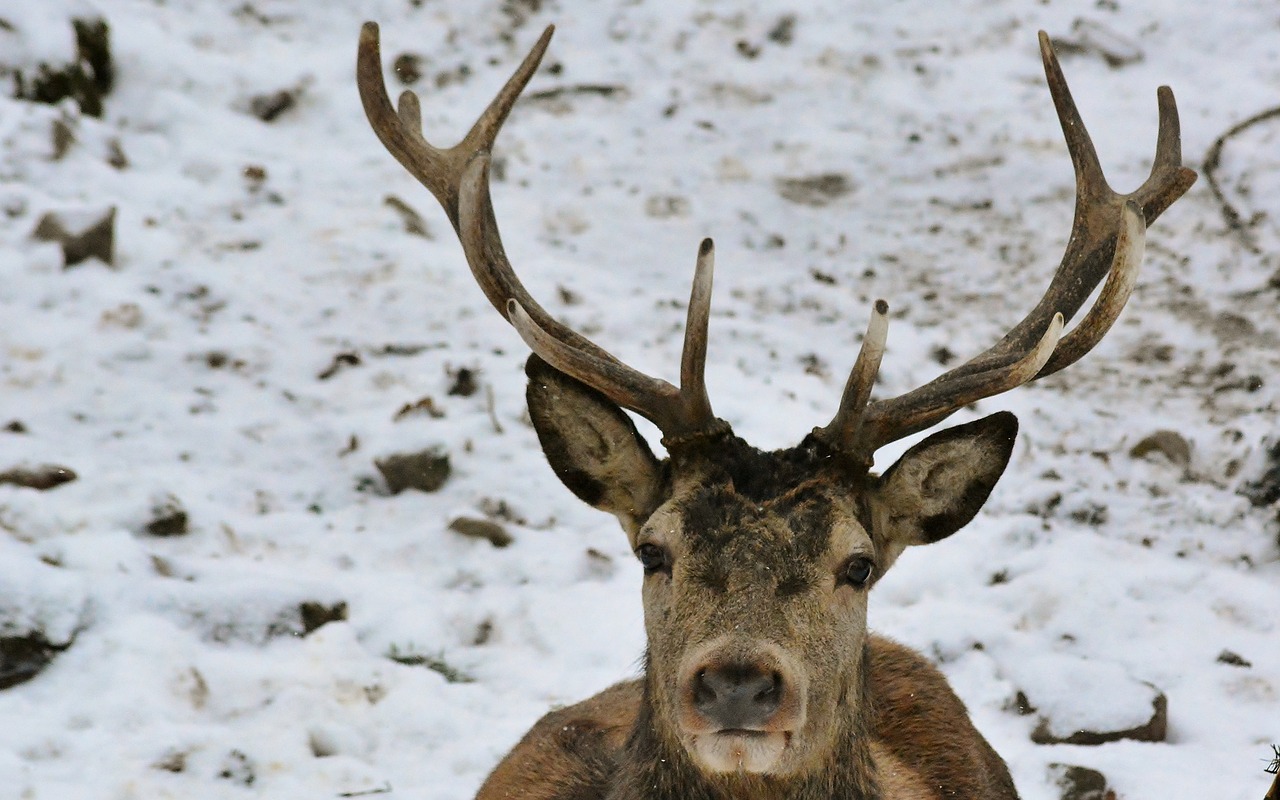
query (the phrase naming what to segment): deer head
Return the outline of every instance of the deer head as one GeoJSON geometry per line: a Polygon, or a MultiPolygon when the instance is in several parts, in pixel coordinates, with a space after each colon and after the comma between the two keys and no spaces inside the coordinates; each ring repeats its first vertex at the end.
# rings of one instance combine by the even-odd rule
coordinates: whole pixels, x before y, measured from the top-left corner
{"type": "Polygon", "coordinates": [[[1189,188],[1196,175],[1181,165],[1179,122],[1170,89],[1158,90],[1160,126],[1154,167],[1147,182],[1129,195],[1110,189],[1046,36],[1039,34],[1044,66],[1078,180],[1075,219],[1067,250],[1041,301],[993,347],[920,387],[894,398],[870,398],[887,337],[888,305],[878,300],[834,418],[785,451],[763,452],[749,445],[714,415],[703,378],[714,254],[711,240],[703,241],[697,255],[678,387],[637,371],[551,317],[525,290],[504,253],[489,192],[490,149],[501,125],[543,56],[553,30],[548,29],[458,146],[436,149],[422,137],[417,96],[407,91],[394,109],[382,81],[377,26],[367,22],[361,33],[357,70],[364,110],[382,143],[438,199],[457,233],[474,276],[492,304],[529,345],[527,402],[543,451],[561,481],[584,502],[617,516],[645,573],[643,595],[647,642],[644,704],[629,747],[639,755],[626,767],[653,786],[680,786],[684,797],[700,797],[690,786],[738,781],[765,789],[857,769],[834,742],[855,741],[866,718],[864,655],[868,592],[907,547],[937,542],[965,526],[982,506],[1008,463],[1018,427],[1006,411],[934,434],[915,445],[881,476],[871,472],[873,453],[886,444],[931,427],[964,406],[1056,372],[1088,353],[1108,331],[1130,295],[1142,254],[1146,226],[1189,188]],[[661,430],[668,457],[657,459],[625,411],[650,419],[661,430]],[[1098,297],[1072,331],[1062,330],[1106,276],[1098,297]]]}

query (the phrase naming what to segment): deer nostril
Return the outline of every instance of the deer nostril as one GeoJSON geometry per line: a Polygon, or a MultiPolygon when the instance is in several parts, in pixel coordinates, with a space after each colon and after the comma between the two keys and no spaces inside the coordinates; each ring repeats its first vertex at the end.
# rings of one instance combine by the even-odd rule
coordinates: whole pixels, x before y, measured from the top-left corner
{"type": "Polygon", "coordinates": [[[772,704],[775,709],[780,700],[782,680],[780,673],[774,672],[767,686],[760,689],[753,699],[756,703],[763,704],[772,704]]]}
{"type": "Polygon", "coordinates": [[[693,678],[692,699],[694,707],[709,721],[723,729],[756,729],[765,725],[781,705],[784,683],[781,674],[775,671],[765,672],[749,665],[730,665],[698,671],[693,678]]]}
{"type": "Polygon", "coordinates": [[[715,691],[710,682],[707,681],[705,670],[697,673],[694,679],[694,702],[697,707],[702,708],[714,703],[717,696],[715,691]]]}

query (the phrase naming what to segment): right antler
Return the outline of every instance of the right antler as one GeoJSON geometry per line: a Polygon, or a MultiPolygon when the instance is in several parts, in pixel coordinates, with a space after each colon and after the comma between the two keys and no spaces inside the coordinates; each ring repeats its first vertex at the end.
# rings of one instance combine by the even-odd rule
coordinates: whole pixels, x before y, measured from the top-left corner
{"type": "Polygon", "coordinates": [[[366,21],[361,30],[357,60],[357,83],[366,115],[383,145],[438,199],[458,235],[472,273],[493,306],[508,319],[536,354],[555,368],[579,380],[656,424],[669,441],[725,430],[728,426],[714,417],[705,388],[704,374],[714,251],[710,239],[701,243],[688,313],[679,388],[635,370],[553,318],[529,295],[515,274],[502,245],[489,191],[490,150],[503,122],[539,64],[555,29],[549,26],[527,56],[460,143],[448,149],[436,148],[423,139],[418,98],[408,90],[400,95],[398,110],[392,107],[382,76],[378,25],[366,21]]]}
{"type": "Polygon", "coordinates": [[[1101,340],[1118,316],[1132,290],[1144,248],[1145,229],[1196,181],[1196,173],[1182,165],[1179,121],[1172,91],[1164,85],[1158,89],[1159,127],[1154,163],[1149,178],[1134,192],[1120,195],[1108,185],[1093,145],[1074,102],[1047,35],[1042,31],[1038,36],[1047,79],[1076,174],[1077,196],[1073,226],[1065,254],[1046,292],[1030,313],[990,349],[922,386],[897,397],[868,402],[887,328],[887,305],[878,301],[861,351],[846,386],[839,410],[830,424],[813,431],[819,439],[869,465],[878,447],[932,426],[964,406],[1061,370],[1086,354],[1101,340]],[[1059,340],[1063,322],[1072,318],[1109,270],[1108,278],[1094,305],[1075,329],[1059,340]]]}

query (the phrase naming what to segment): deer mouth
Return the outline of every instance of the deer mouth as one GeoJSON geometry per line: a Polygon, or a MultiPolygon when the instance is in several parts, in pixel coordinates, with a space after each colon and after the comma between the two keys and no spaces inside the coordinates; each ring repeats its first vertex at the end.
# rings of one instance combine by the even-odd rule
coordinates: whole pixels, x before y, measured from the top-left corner
{"type": "Polygon", "coordinates": [[[790,732],[747,729],[723,729],[693,736],[690,749],[697,762],[709,773],[768,774],[775,772],[784,754],[790,745],[791,736],[790,732]]]}

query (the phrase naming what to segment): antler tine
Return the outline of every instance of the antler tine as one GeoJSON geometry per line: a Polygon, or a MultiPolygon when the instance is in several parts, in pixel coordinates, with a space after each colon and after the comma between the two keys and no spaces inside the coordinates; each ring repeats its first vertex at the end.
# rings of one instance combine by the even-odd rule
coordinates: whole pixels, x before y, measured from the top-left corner
{"type": "MultiPolygon", "coordinates": [[[[723,427],[713,415],[703,379],[712,277],[712,248],[709,240],[704,241],[699,255],[689,310],[682,365],[682,387],[678,389],[665,380],[650,377],[632,368],[574,332],[572,339],[548,327],[525,307],[521,296],[509,297],[505,310],[509,321],[533,351],[553,367],[603,393],[614,402],[654,422],[670,441],[701,433],[718,431],[723,427]]],[[[482,285],[490,273],[484,269],[485,263],[506,263],[505,258],[492,255],[492,248],[502,246],[490,236],[484,222],[491,214],[486,176],[489,164],[487,152],[476,155],[463,174],[459,199],[459,236],[473,272],[482,285]]],[[[551,320],[560,330],[572,332],[551,320]]],[[[510,273],[509,266],[496,272],[510,273]]]]}
{"type": "Polygon", "coordinates": [[[1123,218],[1116,246],[1116,253],[1112,267],[1095,304],[1075,328],[1059,342],[1052,356],[1037,375],[1036,379],[1052,374],[1072,364],[1091,350],[1107,333],[1118,317],[1136,284],[1137,275],[1144,255],[1146,223],[1140,208],[1131,200],[1122,209],[1123,218]]]}
{"type": "Polygon", "coordinates": [[[680,381],[680,391],[690,416],[695,418],[714,419],[705,382],[705,370],[714,264],[714,246],[711,238],[705,238],[699,248],[687,314],[682,354],[680,381]]]}
{"type": "Polygon", "coordinates": [[[848,377],[837,413],[829,425],[813,429],[813,434],[834,449],[847,451],[852,449],[861,430],[864,413],[885,351],[888,323],[888,304],[884,299],[877,299],[874,304],[858,356],[848,377]]]}
{"type": "Polygon", "coordinates": [[[1078,182],[1077,203],[1081,201],[1081,195],[1093,192],[1111,192],[1104,174],[1094,146],[1077,108],[1047,33],[1041,30],[1038,34],[1041,54],[1047,81],[1066,141],[1078,182]]]}
{"type": "Polygon", "coordinates": [[[888,414],[873,403],[862,422],[861,432],[848,452],[863,458],[869,463],[875,450],[887,443],[926,429],[968,404],[1010,390],[1034,380],[1052,356],[1059,342],[1064,322],[1062,314],[1055,314],[1036,344],[1014,361],[997,370],[955,377],[946,384],[944,393],[932,382],[889,402],[903,401],[888,414]]]}
{"type": "Polygon", "coordinates": [[[964,364],[899,397],[869,403],[862,417],[844,420],[842,438],[849,443],[844,449],[867,461],[878,447],[934,424],[968,403],[1003,392],[1024,381],[1010,382],[1031,363],[1030,354],[1040,352],[1058,317],[1070,321],[1108,272],[1109,276],[1095,303],[1076,328],[1054,346],[1028,381],[1058,371],[1079,359],[1100,341],[1119,315],[1132,290],[1144,248],[1145,229],[1194,183],[1197,174],[1181,164],[1180,126],[1172,91],[1162,86],[1157,93],[1160,118],[1156,152],[1150,176],[1135,192],[1120,195],[1108,185],[1091,139],[1074,102],[1048,36],[1040,32],[1040,47],[1048,84],[1075,171],[1077,192],[1073,225],[1065,253],[1044,295],[1032,310],[991,348],[964,364]]]}
{"type": "Polygon", "coordinates": [[[1159,113],[1159,125],[1156,151],[1150,176],[1131,196],[1138,204],[1148,222],[1155,219],[1193,185],[1198,175],[1192,170],[1182,165],[1180,122],[1174,95],[1170,87],[1162,86],[1157,89],[1157,98],[1159,113]]]}
{"type": "Polygon", "coordinates": [[[379,28],[375,22],[365,22],[361,29],[357,59],[357,84],[366,115],[382,143],[410,173],[427,187],[442,205],[456,230],[458,223],[457,199],[460,176],[475,153],[490,150],[502,126],[519,96],[536,71],[554,33],[554,26],[548,26],[536,44],[458,144],[449,148],[434,147],[422,137],[418,98],[412,91],[405,91],[400,96],[398,114],[392,107],[382,75],[379,28]]]}
{"type": "MultiPolygon", "coordinates": [[[[367,21],[361,29],[357,59],[357,81],[362,103],[372,128],[388,151],[435,196],[461,238],[459,203],[463,175],[474,158],[488,153],[514,103],[534,73],[549,44],[555,26],[549,26],[527,56],[459,143],[451,148],[435,148],[422,135],[419,98],[411,91],[402,92],[397,109],[392,108],[382,76],[378,25],[367,21]]],[[[541,327],[580,348],[607,356],[601,349],[554,319],[531,297],[515,275],[504,250],[488,190],[488,169],[481,176],[484,186],[478,197],[480,210],[474,220],[483,232],[482,247],[466,254],[474,276],[494,308],[506,318],[506,300],[516,298],[541,327]]]]}

